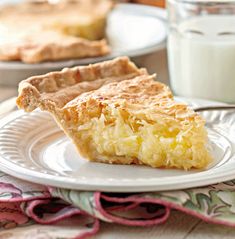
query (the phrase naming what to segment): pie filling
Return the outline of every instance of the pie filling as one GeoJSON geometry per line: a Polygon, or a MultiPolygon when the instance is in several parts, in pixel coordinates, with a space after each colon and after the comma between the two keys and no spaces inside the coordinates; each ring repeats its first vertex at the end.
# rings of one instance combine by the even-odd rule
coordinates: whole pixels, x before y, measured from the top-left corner
{"type": "Polygon", "coordinates": [[[78,37],[81,37],[92,41],[99,40],[105,38],[105,32],[106,22],[106,18],[104,17],[98,17],[93,21],[87,22],[83,24],[81,23],[66,24],[60,23],[54,23],[51,27],[52,30],[57,30],[66,35],[78,37]]]}
{"type": "Polygon", "coordinates": [[[97,110],[95,114],[88,120],[82,124],[68,125],[65,127],[70,129],[71,135],[81,155],[92,161],[97,161],[105,163],[140,164],[144,164],[153,167],[178,168],[188,169],[195,168],[205,168],[211,161],[211,157],[205,145],[207,138],[207,134],[203,124],[195,122],[184,122],[172,120],[163,121],[160,116],[153,121],[148,120],[134,116],[122,109],[118,108],[112,108],[108,106],[101,110],[97,110]]]}

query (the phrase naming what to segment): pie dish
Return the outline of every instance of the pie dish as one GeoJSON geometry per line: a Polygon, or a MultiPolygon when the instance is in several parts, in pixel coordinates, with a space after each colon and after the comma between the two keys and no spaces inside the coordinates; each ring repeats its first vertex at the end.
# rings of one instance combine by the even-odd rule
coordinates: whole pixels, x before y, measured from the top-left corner
{"type": "Polygon", "coordinates": [[[64,131],[73,141],[82,157],[92,161],[115,164],[143,164],[153,167],[178,168],[182,169],[205,168],[212,160],[207,148],[207,133],[204,126],[205,122],[202,117],[191,109],[186,104],[175,102],[172,94],[167,86],[155,80],[155,75],[149,75],[145,69],[139,69],[125,56],[114,60],[87,66],[76,67],[71,69],[65,69],[61,72],[55,72],[40,76],[32,77],[21,82],[19,86],[19,95],[16,102],[18,106],[28,112],[32,111],[38,107],[42,110],[50,112],[64,131]]]}
{"type": "Polygon", "coordinates": [[[79,1],[73,0],[65,0],[55,4],[50,4],[46,1],[34,2],[30,2],[14,5],[5,6],[0,9],[0,60],[7,61],[19,60],[28,63],[36,63],[46,61],[52,61],[66,59],[92,57],[107,55],[110,51],[108,44],[104,39],[105,35],[106,18],[113,5],[111,0],[85,0],[79,1]]]}

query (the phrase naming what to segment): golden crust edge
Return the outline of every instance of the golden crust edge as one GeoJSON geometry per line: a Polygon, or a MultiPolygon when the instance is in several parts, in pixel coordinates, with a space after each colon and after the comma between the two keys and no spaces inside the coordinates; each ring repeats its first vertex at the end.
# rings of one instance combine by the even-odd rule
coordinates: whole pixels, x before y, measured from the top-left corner
{"type": "Polygon", "coordinates": [[[31,112],[38,107],[44,110],[52,111],[56,108],[56,104],[49,100],[43,103],[42,98],[43,95],[49,93],[57,92],[64,89],[68,87],[72,87],[82,82],[86,81],[88,82],[97,80],[97,74],[100,78],[105,77],[111,77],[118,74],[123,75],[130,73],[148,74],[145,69],[139,69],[128,57],[124,56],[123,57],[119,57],[112,60],[106,61],[85,66],[79,66],[71,68],[65,68],[61,71],[57,71],[48,73],[43,75],[35,76],[26,79],[20,82],[18,89],[18,96],[16,102],[17,106],[21,109],[23,109],[27,112],[31,112]],[[106,76],[106,70],[108,70],[110,75],[106,76]]]}

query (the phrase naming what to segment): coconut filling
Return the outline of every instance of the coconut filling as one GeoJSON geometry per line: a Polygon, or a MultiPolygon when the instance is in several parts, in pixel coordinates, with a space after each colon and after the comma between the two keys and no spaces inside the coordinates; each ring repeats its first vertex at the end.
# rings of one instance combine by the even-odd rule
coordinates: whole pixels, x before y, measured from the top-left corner
{"type": "Polygon", "coordinates": [[[108,163],[115,163],[130,164],[136,162],[154,167],[170,167],[187,169],[194,168],[204,168],[210,163],[211,159],[206,146],[207,138],[207,134],[203,123],[199,123],[192,121],[186,123],[181,121],[169,120],[165,122],[161,117],[153,122],[149,122],[143,119],[139,119],[126,113],[124,115],[122,109],[112,109],[106,108],[105,114],[101,113],[98,117],[91,118],[90,121],[78,126],[76,134],[77,138],[76,140],[78,148],[81,154],[90,160],[98,161],[108,163]]]}

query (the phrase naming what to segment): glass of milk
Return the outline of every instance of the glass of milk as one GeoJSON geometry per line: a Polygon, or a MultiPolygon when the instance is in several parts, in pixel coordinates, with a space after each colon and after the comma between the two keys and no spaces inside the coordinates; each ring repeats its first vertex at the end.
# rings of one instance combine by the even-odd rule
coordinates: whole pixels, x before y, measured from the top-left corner
{"type": "Polygon", "coordinates": [[[171,88],[176,95],[191,97],[203,98],[221,101],[231,103],[235,103],[235,0],[220,1],[186,0],[168,0],[168,14],[170,26],[168,40],[168,60],[171,88]]]}

